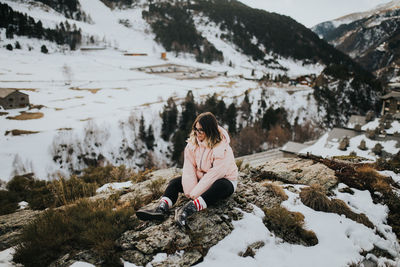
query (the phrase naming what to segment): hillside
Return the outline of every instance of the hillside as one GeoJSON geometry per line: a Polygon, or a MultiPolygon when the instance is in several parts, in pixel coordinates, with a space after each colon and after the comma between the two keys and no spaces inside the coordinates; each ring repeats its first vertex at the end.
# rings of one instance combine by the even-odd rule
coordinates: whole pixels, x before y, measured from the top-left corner
{"type": "Polygon", "coordinates": [[[182,2],[155,1],[150,4],[146,1],[104,1],[94,0],[65,2],[44,1],[36,2],[3,0],[11,17],[23,17],[33,25],[41,25],[45,33],[65,32],[66,44],[54,42],[47,34],[40,35],[20,34],[21,28],[15,20],[15,34],[7,36],[7,29],[0,28],[1,60],[0,88],[17,89],[28,93],[32,104],[29,108],[3,111],[0,116],[0,132],[6,136],[2,140],[0,178],[7,181],[17,174],[33,172],[43,179],[50,179],[54,176],[78,173],[86,167],[104,164],[122,164],[134,168],[179,166],[186,136],[194,115],[209,109],[216,113],[221,124],[230,131],[239,156],[277,147],[289,139],[306,141],[321,135],[321,128],[344,124],[351,113],[363,113],[378,106],[377,93],[382,90],[372,75],[362,69],[348,57],[322,41],[311,31],[288,17],[253,9],[234,1],[202,1],[182,2]],[[79,42],[69,43],[67,26],[79,32],[79,42]],[[175,105],[176,109],[173,121],[167,123],[165,117],[159,116],[175,105]],[[248,135],[259,136],[246,146],[241,145],[248,135]],[[298,83],[303,79],[309,80],[305,86],[298,83]],[[167,61],[161,58],[161,52],[166,52],[167,61]]]}
{"type": "Polygon", "coordinates": [[[393,1],[386,4],[383,4],[367,12],[352,14],[339,18],[335,20],[322,23],[313,27],[313,31],[341,51],[347,54],[366,69],[374,73],[387,82],[395,82],[398,75],[399,56],[398,41],[399,37],[398,18],[400,10],[400,1],[393,1]]]}

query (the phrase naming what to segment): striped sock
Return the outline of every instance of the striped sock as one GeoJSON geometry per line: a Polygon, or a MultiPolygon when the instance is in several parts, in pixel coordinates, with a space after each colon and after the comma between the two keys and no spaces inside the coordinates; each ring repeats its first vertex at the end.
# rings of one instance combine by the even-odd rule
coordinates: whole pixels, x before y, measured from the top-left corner
{"type": "Polygon", "coordinates": [[[207,205],[203,198],[201,196],[199,197],[194,200],[193,201],[198,211],[202,210],[207,208],[207,205]]]}
{"type": "Polygon", "coordinates": [[[173,205],[172,200],[170,198],[163,196],[160,201],[161,202],[165,202],[168,206],[170,209],[173,205]]]}

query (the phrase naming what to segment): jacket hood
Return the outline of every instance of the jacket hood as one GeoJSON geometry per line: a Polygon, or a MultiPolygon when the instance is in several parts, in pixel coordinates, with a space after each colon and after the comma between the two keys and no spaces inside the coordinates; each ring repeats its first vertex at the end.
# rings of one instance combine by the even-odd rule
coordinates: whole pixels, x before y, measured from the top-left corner
{"type": "Polygon", "coordinates": [[[225,140],[229,145],[230,141],[230,138],[228,133],[225,129],[220,126],[218,126],[218,129],[221,135],[222,139],[223,142],[224,140],[225,138],[225,140]]]}

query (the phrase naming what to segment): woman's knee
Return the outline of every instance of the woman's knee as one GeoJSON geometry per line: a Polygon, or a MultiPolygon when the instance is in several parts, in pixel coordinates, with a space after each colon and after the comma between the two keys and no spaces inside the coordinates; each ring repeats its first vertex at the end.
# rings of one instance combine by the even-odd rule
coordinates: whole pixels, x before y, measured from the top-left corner
{"type": "Polygon", "coordinates": [[[223,179],[218,179],[217,182],[216,180],[212,186],[219,190],[226,192],[230,192],[231,195],[234,191],[234,188],[232,182],[225,178],[221,178],[223,179]]]}
{"type": "Polygon", "coordinates": [[[171,180],[170,179],[169,185],[176,186],[182,186],[182,178],[180,177],[176,178],[175,178],[171,180]]]}

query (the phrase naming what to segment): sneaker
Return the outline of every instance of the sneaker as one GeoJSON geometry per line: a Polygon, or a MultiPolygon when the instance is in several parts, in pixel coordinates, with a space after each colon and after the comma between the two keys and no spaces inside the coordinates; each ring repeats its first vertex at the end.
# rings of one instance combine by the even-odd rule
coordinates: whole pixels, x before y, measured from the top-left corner
{"type": "Polygon", "coordinates": [[[163,220],[168,216],[169,212],[169,208],[167,203],[163,202],[161,202],[157,208],[153,209],[140,209],[136,212],[136,216],[141,220],[163,220]]]}
{"type": "Polygon", "coordinates": [[[181,208],[175,211],[175,221],[178,226],[182,228],[187,227],[187,218],[194,214],[196,211],[197,213],[197,209],[193,201],[190,201],[181,208]]]}

